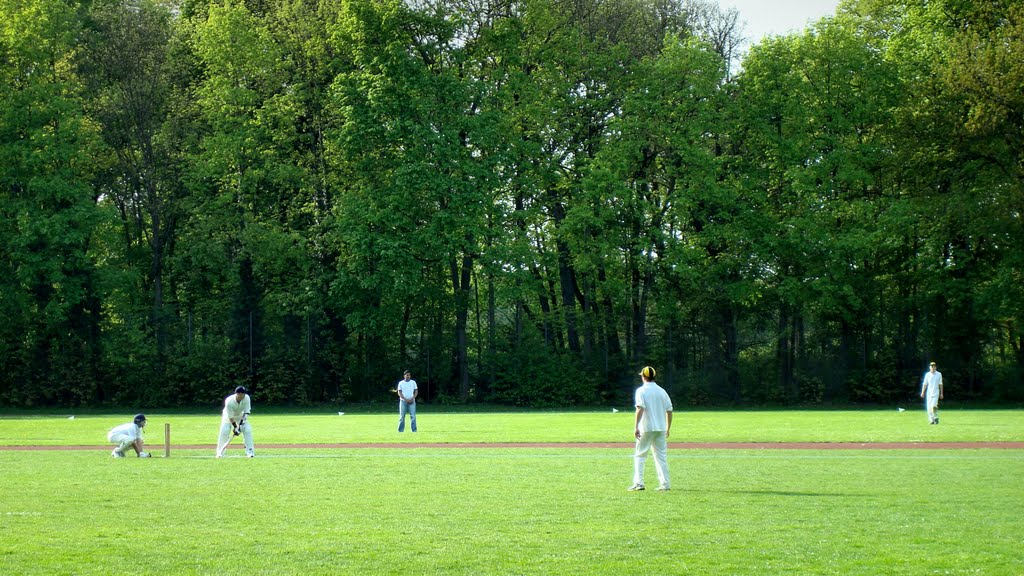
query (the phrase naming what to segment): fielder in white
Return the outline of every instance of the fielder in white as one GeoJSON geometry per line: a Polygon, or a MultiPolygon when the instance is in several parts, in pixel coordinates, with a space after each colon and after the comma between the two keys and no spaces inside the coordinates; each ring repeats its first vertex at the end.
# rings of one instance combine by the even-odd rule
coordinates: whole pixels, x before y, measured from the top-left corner
{"type": "Polygon", "coordinates": [[[108,441],[116,445],[111,455],[115,458],[125,458],[125,449],[132,447],[139,458],[149,458],[151,455],[143,450],[144,443],[142,429],[146,426],[146,418],[144,414],[139,414],[134,417],[132,422],[120,425],[110,430],[107,436],[108,441]]]}
{"type": "Polygon", "coordinates": [[[670,479],[667,455],[667,439],[670,434],[673,407],[669,394],[654,381],[657,372],[648,365],[639,373],[644,384],[636,390],[635,397],[636,410],[634,435],[636,440],[633,483],[628,490],[633,491],[645,490],[644,479],[644,470],[647,454],[652,450],[654,451],[656,471],[659,479],[659,491],[670,490],[670,479]]]}
{"type": "Polygon", "coordinates": [[[222,413],[222,421],[217,445],[216,458],[222,457],[232,436],[243,435],[246,456],[250,458],[254,457],[254,447],[251,426],[248,421],[248,417],[251,411],[251,401],[244,387],[240,386],[235,389],[235,393],[225,398],[224,407],[222,413]]]}
{"type": "Polygon", "coordinates": [[[941,372],[937,371],[935,362],[931,362],[929,371],[925,373],[922,384],[921,397],[925,399],[926,410],[930,424],[937,425],[939,421],[937,413],[938,401],[944,398],[942,376],[941,372]]]}

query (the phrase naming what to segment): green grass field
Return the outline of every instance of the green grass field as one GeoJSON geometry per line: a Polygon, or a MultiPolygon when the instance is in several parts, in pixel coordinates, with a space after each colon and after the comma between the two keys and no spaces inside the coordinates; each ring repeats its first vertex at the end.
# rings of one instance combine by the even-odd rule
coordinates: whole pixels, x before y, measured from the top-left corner
{"type": "MultiPolygon", "coordinates": [[[[0,574],[453,574],[845,574],[1024,574],[1024,450],[670,450],[673,491],[628,493],[632,464],[630,450],[583,448],[450,448],[260,449],[260,443],[369,442],[629,441],[631,413],[433,414],[421,407],[419,434],[397,435],[394,415],[253,415],[258,457],[213,459],[211,449],[173,450],[171,458],[112,460],[102,438],[106,428],[130,419],[130,415],[0,417],[0,445],[96,444],[96,450],[0,451],[0,574]]],[[[928,426],[921,412],[678,412],[672,441],[1022,441],[1024,413],[1017,411],[947,411],[940,426],[928,426]]],[[[150,444],[162,442],[162,423],[171,422],[175,444],[213,444],[218,422],[216,415],[162,415],[150,414],[150,444]]],[[[648,462],[648,485],[655,483],[653,462],[648,462]]]]}
{"type": "MultiPolygon", "coordinates": [[[[632,411],[573,412],[569,413],[535,412],[513,413],[431,413],[432,407],[420,406],[418,434],[396,434],[397,414],[359,413],[260,413],[258,409],[251,417],[256,444],[298,443],[521,442],[632,442],[632,411]]],[[[929,426],[923,410],[899,412],[893,411],[821,411],[677,412],[672,441],[703,442],[905,442],[1024,441],[1024,410],[942,410],[940,426],[929,426]]],[[[133,414],[34,414],[0,415],[0,445],[103,445],[107,429],[131,420],[133,414]]],[[[219,411],[208,414],[148,413],[147,442],[163,445],[163,424],[171,423],[172,444],[214,444],[219,428],[219,411]]]]}

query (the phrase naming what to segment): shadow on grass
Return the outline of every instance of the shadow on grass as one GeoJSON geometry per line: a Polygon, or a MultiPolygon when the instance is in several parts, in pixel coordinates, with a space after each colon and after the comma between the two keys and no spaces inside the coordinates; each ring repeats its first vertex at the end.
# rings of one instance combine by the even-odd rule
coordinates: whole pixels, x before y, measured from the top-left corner
{"type": "Polygon", "coordinates": [[[760,496],[812,497],[867,497],[876,496],[873,494],[833,493],[807,492],[790,491],[768,490],[709,490],[685,489],[681,492],[701,493],[740,494],[760,496]]]}

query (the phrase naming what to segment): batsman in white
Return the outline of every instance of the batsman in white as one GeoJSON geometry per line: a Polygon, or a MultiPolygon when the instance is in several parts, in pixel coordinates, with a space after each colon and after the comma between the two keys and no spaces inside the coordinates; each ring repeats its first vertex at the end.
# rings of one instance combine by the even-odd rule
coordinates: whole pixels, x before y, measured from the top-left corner
{"type": "Polygon", "coordinates": [[[225,398],[221,424],[216,453],[217,458],[222,457],[225,450],[233,435],[237,436],[241,434],[244,440],[246,456],[250,458],[254,457],[254,447],[251,426],[248,421],[248,417],[251,411],[251,402],[246,389],[239,385],[234,393],[225,398]]]}
{"type": "Polygon", "coordinates": [[[132,446],[139,458],[150,458],[150,453],[143,451],[143,434],[142,430],[146,424],[146,418],[144,414],[139,414],[134,417],[132,422],[120,425],[110,430],[107,435],[108,441],[116,445],[111,455],[115,458],[124,458],[126,449],[132,446]]]}
{"type": "Polygon", "coordinates": [[[636,439],[634,458],[634,474],[633,483],[627,490],[634,491],[645,491],[644,478],[644,470],[647,454],[653,450],[655,458],[655,466],[659,482],[659,491],[670,490],[670,479],[667,455],[667,440],[671,431],[673,408],[671,400],[667,392],[654,381],[656,373],[653,367],[645,366],[640,373],[643,384],[635,391],[635,402],[636,410],[634,435],[636,439]]]}

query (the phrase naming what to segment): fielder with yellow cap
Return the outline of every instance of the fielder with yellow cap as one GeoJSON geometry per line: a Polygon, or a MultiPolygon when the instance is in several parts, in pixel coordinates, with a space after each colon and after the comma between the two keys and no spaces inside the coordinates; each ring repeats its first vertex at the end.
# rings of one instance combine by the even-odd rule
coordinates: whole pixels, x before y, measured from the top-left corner
{"type": "Polygon", "coordinates": [[[643,475],[647,454],[654,450],[656,471],[659,479],[659,491],[670,490],[670,478],[667,457],[667,440],[669,436],[672,422],[672,403],[668,393],[655,382],[656,372],[651,366],[645,366],[640,373],[643,384],[636,390],[635,397],[636,414],[634,435],[636,439],[636,445],[634,457],[634,476],[630,491],[645,490],[643,475]]]}

